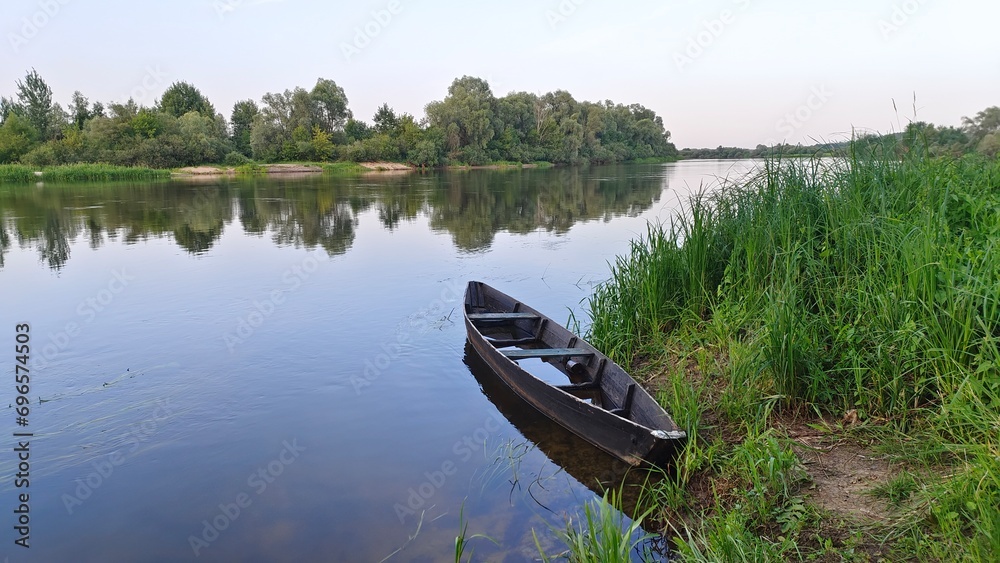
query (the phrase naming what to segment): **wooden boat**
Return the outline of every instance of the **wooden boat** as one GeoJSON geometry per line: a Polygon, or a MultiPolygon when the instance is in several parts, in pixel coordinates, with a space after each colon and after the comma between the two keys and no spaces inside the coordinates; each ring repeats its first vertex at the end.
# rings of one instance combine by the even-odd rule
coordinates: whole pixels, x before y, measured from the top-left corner
{"type": "Polygon", "coordinates": [[[641,512],[639,501],[644,493],[642,485],[655,483],[660,476],[657,472],[642,471],[600,450],[541,413],[521,397],[513,392],[467,341],[463,360],[478,383],[483,394],[523,437],[554,464],[600,497],[610,490],[618,491],[617,507],[630,518],[636,519],[641,512]]]}
{"type": "Polygon", "coordinates": [[[470,344],[505,384],[536,409],[564,427],[602,450],[634,466],[649,464],[667,468],[686,440],[686,435],[659,404],[619,366],[591,345],[534,309],[481,282],[471,281],[466,288],[464,314],[470,344]],[[536,358],[551,364],[568,378],[567,384],[551,385],[526,370],[517,362],[536,358]]]}

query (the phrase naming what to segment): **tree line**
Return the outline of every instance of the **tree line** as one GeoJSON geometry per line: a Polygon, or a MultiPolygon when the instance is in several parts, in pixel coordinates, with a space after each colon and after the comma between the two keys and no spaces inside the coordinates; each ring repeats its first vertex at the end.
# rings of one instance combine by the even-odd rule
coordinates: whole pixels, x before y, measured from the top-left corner
{"type": "Polygon", "coordinates": [[[89,162],[169,168],[210,163],[243,164],[249,162],[306,161],[398,161],[420,166],[434,166],[458,163],[476,165],[500,162],[602,163],[652,158],[671,159],[678,154],[660,116],[642,105],[579,101],[564,90],[541,95],[517,91],[497,98],[484,79],[466,76],[454,80],[445,99],[428,103],[423,119],[395,111],[384,103],[369,122],[354,117],[343,89],[332,80],[320,78],[311,89],[300,88],[265,94],[259,102],[249,99],[236,102],[227,120],[198,88],[187,82],[174,82],[150,108],[130,100],[123,102],[92,102],[77,90],[65,108],[54,101],[52,90],[34,69],[16,84],[16,95],[0,98],[0,163],[21,163],[38,166],[89,162]]]}
{"type": "MultiPolygon", "coordinates": [[[[869,145],[892,146],[899,152],[921,151],[930,156],[942,156],[959,157],[963,155],[977,153],[992,158],[1000,157],[1000,107],[994,106],[979,112],[974,117],[963,117],[961,126],[940,126],[921,121],[910,122],[902,132],[886,134],[860,134],[854,141],[854,148],[861,148],[869,145]]],[[[821,143],[807,146],[786,144],[774,146],[758,145],[753,149],[737,147],[697,148],[682,148],[677,155],[682,159],[735,159],[762,158],[777,154],[788,156],[825,156],[843,154],[852,144],[846,141],[838,143],[821,143]]]]}

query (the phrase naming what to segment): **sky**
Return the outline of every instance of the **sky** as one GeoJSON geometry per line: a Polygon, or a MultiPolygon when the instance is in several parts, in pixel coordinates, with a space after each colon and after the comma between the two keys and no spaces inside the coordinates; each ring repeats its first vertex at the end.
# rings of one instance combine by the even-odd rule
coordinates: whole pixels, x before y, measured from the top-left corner
{"type": "Polygon", "coordinates": [[[565,89],[578,100],[639,103],[660,114],[678,147],[752,146],[777,142],[804,143],[844,140],[854,131],[898,132],[914,119],[949,126],[1000,102],[1000,3],[993,0],[668,0],[664,1],[542,0],[481,1],[367,0],[348,2],[309,0],[175,0],[171,1],[79,0],[5,0],[0,22],[0,95],[14,96],[17,82],[33,67],[53,89],[55,100],[65,106],[77,89],[92,101],[122,101],[130,98],[151,106],[169,85],[179,80],[195,84],[228,119],[234,102],[297,87],[311,88],[319,77],[333,80],[345,90],[355,117],[369,121],[382,103],[420,118],[428,101],[443,99],[452,80],[467,75],[486,79],[497,97],[516,90],[539,93],[565,89]]]}

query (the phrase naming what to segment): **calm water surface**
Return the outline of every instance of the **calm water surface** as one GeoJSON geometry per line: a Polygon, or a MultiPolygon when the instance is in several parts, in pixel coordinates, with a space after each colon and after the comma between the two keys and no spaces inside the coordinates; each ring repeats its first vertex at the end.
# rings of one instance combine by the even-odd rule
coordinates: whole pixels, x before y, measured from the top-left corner
{"type": "Polygon", "coordinates": [[[608,264],[652,221],[668,221],[689,192],[743,173],[752,162],[704,161],[662,165],[257,180],[62,186],[0,186],[0,338],[7,339],[2,401],[14,404],[15,324],[31,323],[29,426],[19,428],[12,406],[1,419],[0,496],[3,536],[0,556],[12,561],[383,561],[451,561],[460,524],[496,540],[472,539],[476,560],[527,561],[537,558],[532,529],[551,553],[560,550],[551,529],[578,515],[599,479],[612,485],[622,474],[621,465],[525,408],[466,349],[460,295],[469,279],[483,280],[562,321],[586,319],[582,302],[608,274],[608,264]],[[30,488],[15,489],[15,432],[30,431],[30,488]],[[14,546],[17,493],[30,492],[30,550],[14,546]]]}

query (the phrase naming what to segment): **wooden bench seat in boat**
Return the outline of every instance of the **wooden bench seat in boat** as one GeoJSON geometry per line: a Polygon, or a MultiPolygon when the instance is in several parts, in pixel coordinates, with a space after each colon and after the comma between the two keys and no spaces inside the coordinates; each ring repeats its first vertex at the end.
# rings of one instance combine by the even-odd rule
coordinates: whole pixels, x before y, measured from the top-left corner
{"type": "Polygon", "coordinates": [[[581,348],[547,348],[545,349],[524,349],[500,350],[501,353],[508,358],[515,360],[533,358],[549,359],[593,356],[594,352],[581,348]]]}
{"type": "Polygon", "coordinates": [[[469,314],[468,318],[473,321],[502,321],[525,320],[536,320],[540,319],[540,316],[530,313],[506,312],[504,313],[485,313],[469,314]]]}

